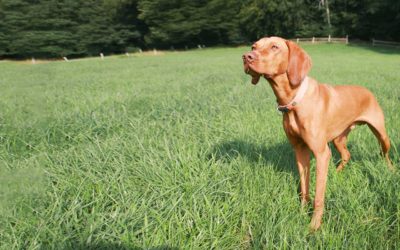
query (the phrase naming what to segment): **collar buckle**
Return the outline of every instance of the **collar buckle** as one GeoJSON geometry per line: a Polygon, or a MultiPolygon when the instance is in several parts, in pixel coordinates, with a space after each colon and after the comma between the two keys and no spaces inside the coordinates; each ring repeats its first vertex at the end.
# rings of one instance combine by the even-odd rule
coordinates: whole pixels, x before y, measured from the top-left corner
{"type": "Polygon", "coordinates": [[[286,113],[290,111],[290,109],[286,106],[278,106],[277,109],[277,111],[279,111],[283,113],[286,113]]]}

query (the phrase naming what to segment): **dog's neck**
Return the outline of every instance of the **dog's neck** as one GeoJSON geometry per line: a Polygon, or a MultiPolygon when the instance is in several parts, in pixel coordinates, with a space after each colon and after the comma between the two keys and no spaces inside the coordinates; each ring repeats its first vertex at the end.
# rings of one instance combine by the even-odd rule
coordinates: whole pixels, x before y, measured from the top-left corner
{"type": "Polygon", "coordinates": [[[286,73],[275,76],[276,77],[270,78],[265,77],[270,84],[271,87],[277,99],[278,106],[279,105],[285,105],[292,101],[296,94],[299,88],[300,84],[296,87],[292,87],[286,73]]]}

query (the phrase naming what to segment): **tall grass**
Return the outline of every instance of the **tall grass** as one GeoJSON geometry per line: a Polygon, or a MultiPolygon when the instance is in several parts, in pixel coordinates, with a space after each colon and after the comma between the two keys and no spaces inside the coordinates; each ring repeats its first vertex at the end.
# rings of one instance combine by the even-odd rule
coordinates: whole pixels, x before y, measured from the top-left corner
{"type": "MultiPolygon", "coordinates": [[[[297,190],[299,181],[292,150],[287,141],[281,125],[281,116],[275,110],[275,97],[264,79],[256,86],[251,86],[249,77],[242,72],[241,54],[248,48],[232,48],[170,53],[157,56],[108,57],[103,61],[95,59],[27,65],[10,62],[0,63],[0,245],[2,249],[113,249],[205,249],[294,248],[397,249],[400,243],[400,208],[399,173],[391,173],[379,155],[378,143],[367,127],[359,127],[350,134],[349,147],[353,157],[344,171],[336,175],[334,165],[340,158],[334,154],[329,173],[324,220],[321,230],[313,234],[307,233],[312,209],[301,211],[297,190]]],[[[338,45],[304,45],[313,60],[314,67],[310,75],[324,83],[364,85],[374,92],[385,113],[387,130],[393,144],[391,155],[395,167],[399,168],[400,122],[400,53],[395,50],[377,50],[372,48],[338,45]]],[[[316,181],[312,178],[312,193],[316,181]]],[[[315,169],[313,161],[312,177],[315,169]]]]}

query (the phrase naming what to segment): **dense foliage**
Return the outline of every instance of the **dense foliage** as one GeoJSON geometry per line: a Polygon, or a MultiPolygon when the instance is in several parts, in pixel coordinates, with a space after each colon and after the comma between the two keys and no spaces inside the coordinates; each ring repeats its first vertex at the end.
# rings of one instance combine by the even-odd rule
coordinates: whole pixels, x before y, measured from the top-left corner
{"type": "Polygon", "coordinates": [[[209,46],[224,44],[237,44],[249,42],[266,35],[277,35],[287,37],[321,36],[331,34],[337,36],[348,35],[352,38],[366,39],[375,38],[390,40],[400,40],[400,2],[391,0],[235,0],[70,0],[0,0],[0,57],[22,58],[27,57],[57,57],[66,56],[73,57],[106,53],[119,53],[127,51],[133,51],[138,48],[176,48],[195,47],[200,44],[209,46]]]}

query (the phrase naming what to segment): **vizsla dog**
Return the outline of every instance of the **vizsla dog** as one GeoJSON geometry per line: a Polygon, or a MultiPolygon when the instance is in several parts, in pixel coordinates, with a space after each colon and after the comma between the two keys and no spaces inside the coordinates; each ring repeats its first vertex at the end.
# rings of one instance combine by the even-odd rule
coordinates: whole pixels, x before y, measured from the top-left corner
{"type": "Polygon", "coordinates": [[[372,93],[364,87],[358,86],[332,86],[320,83],[307,75],[311,67],[311,60],[307,53],[295,43],[278,37],[268,37],[261,39],[252,45],[252,51],[243,55],[244,69],[246,73],[252,75],[252,84],[257,84],[262,75],[268,81],[277,99],[279,111],[283,112],[283,125],[286,135],[294,149],[300,178],[300,194],[302,206],[309,203],[310,151],[316,157],[316,188],[314,204],[314,210],[310,226],[310,230],[317,230],[321,225],[324,207],[324,198],[326,186],[329,162],[331,157],[330,149],[327,143],[332,141],[341,156],[341,161],[336,170],[342,170],[351,157],[346,145],[347,137],[350,131],[358,124],[367,124],[379,141],[384,156],[390,169],[394,169],[390,161],[388,154],[390,142],[385,129],[383,112],[372,93]]]}

